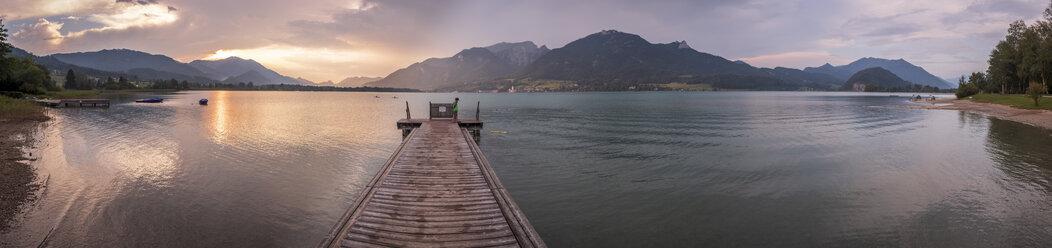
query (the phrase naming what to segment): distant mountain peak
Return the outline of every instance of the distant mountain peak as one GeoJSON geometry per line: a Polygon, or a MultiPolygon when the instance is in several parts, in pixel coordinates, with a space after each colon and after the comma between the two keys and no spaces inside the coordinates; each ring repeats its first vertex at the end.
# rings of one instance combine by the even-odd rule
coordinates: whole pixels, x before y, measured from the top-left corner
{"type": "Polygon", "coordinates": [[[486,47],[485,48],[508,63],[516,67],[516,69],[523,67],[550,51],[546,46],[537,47],[536,44],[531,41],[524,41],[515,43],[502,42],[486,47]]]}
{"type": "Polygon", "coordinates": [[[256,61],[235,56],[229,57],[217,60],[196,60],[189,63],[189,65],[209,74],[214,78],[225,81],[230,80],[236,80],[232,82],[237,82],[241,80],[252,80],[256,85],[269,84],[310,84],[303,81],[285,76],[273,71],[256,61]],[[255,71],[255,74],[247,74],[251,71],[255,71]]]}
{"type": "Polygon", "coordinates": [[[673,42],[679,45],[678,46],[677,48],[682,49],[692,49],[688,44],[687,46],[687,42],[685,40],[683,41],[673,42]]]}
{"type": "Polygon", "coordinates": [[[245,59],[240,57],[234,56],[229,56],[231,57],[221,58],[223,59],[209,60],[212,61],[253,61],[254,63],[254,60],[250,59],[245,59]]]}

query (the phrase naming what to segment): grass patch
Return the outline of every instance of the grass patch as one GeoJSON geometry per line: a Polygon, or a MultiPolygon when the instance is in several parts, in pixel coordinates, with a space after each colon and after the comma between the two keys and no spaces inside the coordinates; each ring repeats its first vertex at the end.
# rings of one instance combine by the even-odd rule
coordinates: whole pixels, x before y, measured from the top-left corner
{"type": "Polygon", "coordinates": [[[65,99],[82,99],[87,98],[96,97],[102,93],[98,90],[64,90],[62,91],[48,91],[43,95],[37,96],[40,97],[46,98],[65,99]]]}
{"type": "Polygon", "coordinates": [[[44,108],[41,106],[33,102],[16,99],[4,96],[0,96],[0,119],[15,120],[46,120],[47,118],[44,112],[44,108]]]}
{"type": "Polygon", "coordinates": [[[997,94],[978,94],[972,96],[972,101],[983,103],[989,103],[1000,104],[1022,109],[1041,109],[1052,110],[1052,98],[1043,97],[1040,101],[1040,106],[1034,106],[1033,100],[1027,96],[1022,94],[1001,95],[997,94]]]}

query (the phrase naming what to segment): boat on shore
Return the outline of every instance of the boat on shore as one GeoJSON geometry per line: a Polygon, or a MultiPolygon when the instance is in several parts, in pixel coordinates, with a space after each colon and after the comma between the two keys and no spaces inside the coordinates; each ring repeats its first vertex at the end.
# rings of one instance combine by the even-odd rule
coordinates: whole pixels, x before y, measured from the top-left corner
{"type": "Polygon", "coordinates": [[[161,98],[149,98],[147,99],[140,99],[135,101],[135,102],[140,103],[159,103],[163,102],[163,99],[161,98]]]}

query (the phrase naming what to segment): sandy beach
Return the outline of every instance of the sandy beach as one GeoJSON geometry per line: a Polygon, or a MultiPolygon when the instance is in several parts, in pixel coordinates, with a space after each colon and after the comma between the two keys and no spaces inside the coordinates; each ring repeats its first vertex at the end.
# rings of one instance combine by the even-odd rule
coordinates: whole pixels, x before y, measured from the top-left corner
{"type": "Polygon", "coordinates": [[[932,104],[930,105],[897,106],[894,108],[923,109],[946,110],[959,110],[982,114],[1002,119],[1014,121],[1036,126],[1052,129],[1052,111],[1044,110],[1021,109],[999,104],[985,103],[980,103],[969,100],[945,99],[938,99],[934,101],[919,101],[914,103],[923,104],[932,104]]]}

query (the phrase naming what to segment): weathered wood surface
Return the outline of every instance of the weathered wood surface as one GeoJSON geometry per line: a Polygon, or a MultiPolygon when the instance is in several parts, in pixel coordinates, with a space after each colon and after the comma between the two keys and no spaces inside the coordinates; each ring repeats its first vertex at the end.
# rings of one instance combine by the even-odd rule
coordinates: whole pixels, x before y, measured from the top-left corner
{"type": "Polygon", "coordinates": [[[420,127],[413,129],[399,148],[359,197],[321,245],[323,247],[547,247],[503,187],[466,129],[451,121],[422,121],[420,127]]]}

